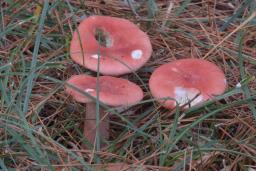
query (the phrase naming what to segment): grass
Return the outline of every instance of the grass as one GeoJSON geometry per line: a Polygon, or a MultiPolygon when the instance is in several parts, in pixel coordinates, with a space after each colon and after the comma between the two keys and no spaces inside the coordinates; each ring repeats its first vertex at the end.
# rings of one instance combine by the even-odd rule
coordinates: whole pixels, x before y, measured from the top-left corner
{"type": "Polygon", "coordinates": [[[93,164],[103,165],[107,163],[124,162],[128,164],[143,165],[152,170],[247,170],[256,166],[256,126],[255,122],[256,116],[256,36],[256,8],[254,0],[236,1],[209,1],[191,0],[166,2],[153,0],[135,2],[130,0],[126,5],[120,0],[98,1],[88,0],[50,1],[0,0],[0,170],[58,170],[62,169],[73,170],[93,170],[93,164]],[[108,146],[100,150],[98,142],[96,150],[83,150],[82,145],[87,142],[82,133],[82,126],[84,117],[85,107],[66,95],[63,88],[66,80],[73,74],[84,73],[98,75],[74,63],[69,56],[69,43],[73,33],[82,18],[93,14],[119,17],[128,19],[136,24],[149,35],[154,51],[150,60],[147,64],[135,73],[128,74],[124,77],[140,85],[145,90],[145,97],[143,101],[129,108],[123,113],[97,102],[112,114],[111,123],[111,140],[107,142],[108,146]],[[184,111],[178,109],[170,111],[163,108],[152,98],[148,89],[148,79],[155,68],[169,61],[190,57],[203,58],[215,63],[224,71],[227,78],[228,86],[225,94],[203,104],[184,111]],[[241,87],[236,87],[237,83],[241,83],[241,87]]]}

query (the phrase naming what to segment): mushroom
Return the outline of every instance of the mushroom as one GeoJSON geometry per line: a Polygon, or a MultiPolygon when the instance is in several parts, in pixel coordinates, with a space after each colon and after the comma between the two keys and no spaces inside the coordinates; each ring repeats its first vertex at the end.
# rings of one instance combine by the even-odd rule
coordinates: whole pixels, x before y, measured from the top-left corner
{"type": "MultiPolygon", "coordinates": [[[[100,76],[98,79],[98,87],[97,85],[97,81],[96,77],[91,76],[83,74],[84,75],[74,75],[66,82],[69,84],[77,88],[82,91],[87,93],[96,99],[97,93],[97,86],[99,93],[99,101],[105,104],[110,106],[117,107],[121,106],[123,107],[135,104],[139,102],[143,97],[143,92],[139,86],[127,80],[110,76],[100,76]]],[[[95,102],[92,98],[88,97],[76,90],[70,86],[66,86],[66,92],[72,96],[75,100],[81,103],[86,103],[86,113],[84,125],[84,134],[88,141],[93,144],[95,140],[96,130],[96,106],[95,102]]],[[[100,112],[100,119],[102,120],[99,125],[99,131],[102,138],[108,139],[109,135],[108,129],[109,125],[108,120],[108,116],[104,116],[104,112],[100,112]]]]}
{"type": "Polygon", "coordinates": [[[70,54],[72,59],[77,63],[89,69],[94,71],[98,71],[104,75],[120,75],[128,73],[135,71],[144,65],[149,59],[151,55],[152,51],[152,47],[148,36],[135,25],[128,20],[114,17],[102,16],[91,16],[82,21],[78,27],[77,31],[74,32],[70,47],[70,54]],[[97,63],[99,58],[100,62],[99,69],[97,63]],[[102,40],[97,40],[98,34],[102,40]]]}
{"type": "Polygon", "coordinates": [[[164,107],[171,109],[176,106],[176,100],[179,105],[187,107],[196,105],[214,97],[215,96],[224,93],[227,84],[225,76],[222,70],[212,63],[205,60],[199,59],[181,59],[163,65],[156,69],[152,74],[149,81],[149,87],[152,94],[164,107]],[[165,98],[173,98],[171,99],[163,99],[165,98]]]}

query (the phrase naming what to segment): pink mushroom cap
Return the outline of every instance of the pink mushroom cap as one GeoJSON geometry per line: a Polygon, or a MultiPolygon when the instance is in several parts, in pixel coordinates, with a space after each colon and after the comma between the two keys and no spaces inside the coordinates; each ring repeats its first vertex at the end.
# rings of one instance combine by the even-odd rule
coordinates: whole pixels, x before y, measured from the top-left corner
{"type": "MultiPolygon", "coordinates": [[[[207,100],[212,98],[217,95],[221,95],[225,90],[227,84],[225,76],[222,70],[212,63],[205,60],[199,59],[181,59],[163,65],[156,69],[152,74],[150,78],[149,83],[150,90],[153,96],[165,107],[171,109],[176,106],[176,101],[182,106],[190,102],[190,105],[193,106],[201,103],[207,100]],[[175,101],[167,98],[177,99],[175,101]]],[[[189,107],[189,104],[184,107],[189,107]]]]}
{"type": "MultiPolygon", "coordinates": [[[[139,86],[125,79],[113,77],[111,76],[101,76],[100,75],[98,84],[99,90],[99,101],[107,105],[118,107],[119,106],[127,106],[138,103],[138,102],[142,100],[143,96],[143,92],[139,86]]],[[[67,82],[67,83],[72,85],[76,87],[80,90],[85,92],[96,98],[97,94],[97,79],[98,78],[87,75],[83,74],[84,75],[75,75],[70,78],[67,82]]],[[[94,100],[84,95],[73,88],[69,86],[66,86],[66,92],[72,96],[75,100],[79,102],[84,103],[92,102],[94,100]]]]}
{"type": "Polygon", "coordinates": [[[78,27],[77,31],[74,32],[70,47],[70,54],[72,59],[77,63],[93,71],[97,71],[98,67],[97,63],[99,57],[100,63],[99,72],[105,75],[119,75],[129,73],[135,71],[144,65],[148,61],[150,57],[152,52],[152,48],[149,37],[134,24],[128,20],[119,18],[104,16],[91,16],[82,21],[78,27]],[[96,29],[101,29],[107,37],[106,42],[106,47],[99,44],[95,37],[96,29]]]}

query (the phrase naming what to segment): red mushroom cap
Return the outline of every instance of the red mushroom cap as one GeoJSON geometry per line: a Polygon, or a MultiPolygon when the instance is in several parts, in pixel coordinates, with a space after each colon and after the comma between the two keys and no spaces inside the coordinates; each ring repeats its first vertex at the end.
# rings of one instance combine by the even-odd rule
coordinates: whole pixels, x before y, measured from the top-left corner
{"type": "MultiPolygon", "coordinates": [[[[174,98],[181,105],[186,104],[191,101],[190,105],[193,106],[199,103],[201,103],[213,97],[213,96],[222,94],[225,90],[226,86],[226,79],[224,74],[221,69],[214,64],[205,60],[197,59],[183,59],[179,60],[165,64],[156,69],[151,76],[149,81],[149,85],[151,92],[154,97],[158,99],[163,98],[174,98]]],[[[176,107],[176,102],[173,100],[162,100],[164,99],[158,101],[163,104],[163,106],[170,109],[176,107]]],[[[188,108],[188,105],[184,106],[188,108]]]]}
{"type": "Polygon", "coordinates": [[[76,31],[74,32],[70,47],[70,53],[73,60],[79,64],[84,66],[90,70],[97,71],[97,63],[99,55],[100,57],[100,63],[99,72],[105,75],[119,75],[129,73],[138,69],[144,65],[149,59],[151,55],[152,51],[152,47],[148,36],[136,26],[136,25],[125,19],[103,16],[91,16],[81,22],[78,28],[78,32],[76,31]],[[100,45],[95,37],[95,33],[97,29],[101,29],[107,37],[107,43],[106,47],[100,45]]]}
{"type": "MultiPolygon", "coordinates": [[[[143,93],[140,87],[137,85],[127,80],[119,78],[117,78],[109,76],[100,76],[99,79],[99,100],[105,104],[107,105],[114,106],[127,106],[138,103],[143,97],[143,93]]],[[[96,91],[97,85],[97,81],[96,77],[89,76],[87,75],[74,75],[66,82],[76,87],[82,91],[89,93],[92,96],[96,98],[97,93],[96,91]]],[[[93,101],[92,99],[84,95],[72,88],[73,87],[66,86],[66,92],[72,96],[77,101],[83,103],[87,103],[93,101]]]]}

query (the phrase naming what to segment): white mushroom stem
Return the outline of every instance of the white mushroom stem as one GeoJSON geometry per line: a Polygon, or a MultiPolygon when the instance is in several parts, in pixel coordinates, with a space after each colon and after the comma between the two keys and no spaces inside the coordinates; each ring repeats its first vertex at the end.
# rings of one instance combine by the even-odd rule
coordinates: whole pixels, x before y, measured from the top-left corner
{"type": "MultiPolygon", "coordinates": [[[[96,103],[92,102],[86,104],[86,118],[84,124],[84,134],[88,141],[93,145],[95,144],[96,140],[96,132],[97,128],[96,119],[96,103]]],[[[99,127],[98,131],[100,135],[100,139],[108,139],[109,137],[109,121],[108,116],[105,116],[106,114],[103,109],[100,108],[100,112],[99,110],[100,116],[99,127]]],[[[103,146],[102,144],[101,146],[103,146]]]]}

